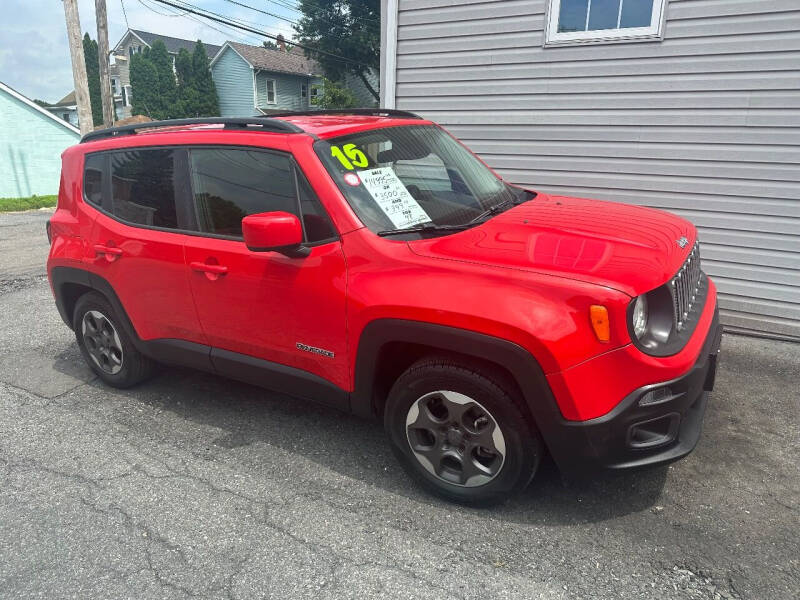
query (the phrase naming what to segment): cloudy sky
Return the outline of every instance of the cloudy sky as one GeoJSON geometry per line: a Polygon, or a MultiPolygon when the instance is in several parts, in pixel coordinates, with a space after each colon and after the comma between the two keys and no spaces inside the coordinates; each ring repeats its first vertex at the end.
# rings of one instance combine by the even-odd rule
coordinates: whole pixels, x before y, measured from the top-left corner
{"type": "MultiPolygon", "coordinates": [[[[71,67],[62,0],[2,0],[0,23],[0,80],[26,96],[56,102],[73,89],[71,67]]],[[[110,47],[114,47],[127,29],[123,6],[129,27],[171,36],[219,44],[228,39],[258,45],[265,39],[205,20],[159,4],[153,0],[106,0],[107,4],[110,47]]],[[[191,4],[225,16],[234,18],[255,28],[274,35],[282,33],[288,38],[292,38],[292,26],[289,22],[246,9],[227,0],[187,0],[191,4]]],[[[294,21],[299,17],[297,11],[287,7],[298,4],[296,0],[235,0],[241,4],[247,4],[294,21]]],[[[78,0],[81,28],[96,40],[95,0],[78,0]]]]}

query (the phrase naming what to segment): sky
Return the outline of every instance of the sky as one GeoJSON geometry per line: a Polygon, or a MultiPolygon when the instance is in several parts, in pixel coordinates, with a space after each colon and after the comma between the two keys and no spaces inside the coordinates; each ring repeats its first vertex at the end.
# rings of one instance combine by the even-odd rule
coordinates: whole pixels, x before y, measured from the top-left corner
{"type": "MultiPolygon", "coordinates": [[[[73,90],[73,82],[62,0],[0,0],[0,80],[27,97],[56,102],[73,90]]],[[[220,45],[227,40],[258,44],[266,39],[185,14],[181,11],[157,3],[152,0],[106,0],[107,6],[110,48],[114,47],[127,29],[123,5],[130,27],[174,37],[196,40],[220,45]]],[[[227,0],[186,0],[191,4],[245,22],[250,26],[274,35],[281,33],[289,40],[293,34],[292,25],[285,21],[243,8],[227,0]]],[[[295,21],[299,18],[298,12],[286,7],[298,4],[296,0],[235,0],[241,4],[246,4],[295,21]]],[[[78,0],[81,29],[96,40],[95,0],[78,0]]]]}

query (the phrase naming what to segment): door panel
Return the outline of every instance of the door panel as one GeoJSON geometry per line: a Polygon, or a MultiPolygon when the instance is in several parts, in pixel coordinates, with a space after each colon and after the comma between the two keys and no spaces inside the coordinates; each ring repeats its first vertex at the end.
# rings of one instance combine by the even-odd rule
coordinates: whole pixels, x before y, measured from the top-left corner
{"type": "Polygon", "coordinates": [[[275,252],[250,252],[242,241],[197,237],[191,237],[185,242],[186,265],[190,265],[190,279],[195,303],[205,336],[211,346],[294,367],[317,375],[345,389],[349,384],[345,323],[346,268],[341,244],[338,240],[313,247],[308,257],[291,258],[275,252]]]}
{"type": "Polygon", "coordinates": [[[96,220],[93,235],[95,257],[92,262],[94,272],[106,279],[114,289],[140,337],[145,340],[164,338],[176,338],[206,344],[193,303],[184,254],[184,241],[188,236],[182,234],[134,227],[119,222],[104,214],[100,214],[96,220]]]}

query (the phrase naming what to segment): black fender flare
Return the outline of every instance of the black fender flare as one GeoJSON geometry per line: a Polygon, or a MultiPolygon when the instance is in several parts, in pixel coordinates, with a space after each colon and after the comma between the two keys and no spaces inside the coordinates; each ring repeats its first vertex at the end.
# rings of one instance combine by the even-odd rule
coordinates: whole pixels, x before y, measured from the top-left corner
{"type": "Polygon", "coordinates": [[[395,319],[377,319],[367,324],[360,337],[356,359],[354,389],[351,395],[351,410],[355,415],[368,418],[376,416],[377,410],[374,400],[373,387],[381,349],[387,344],[399,342],[424,345],[440,350],[464,355],[497,364],[507,370],[515,380],[521,391],[525,404],[548,445],[553,431],[551,425],[561,421],[562,417],[547,380],[538,362],[531,353],[514,342],[473,331],[423,322],[395,319]]]}
{"type": "Polygon", "coordinates": [[[52,268],[49,275],[52,286],[57,308],[62,319],[72,330],[73,326],[73,316],[68,309],[64,291],[64,285],[71,283],[80,285],[100,293],[107,299],[121,319],[122,325],[138,350],[147,355],[144,345],[128,316],[127,312],[110,283],[104,278],[87,270],[78,268],[58,266],[52,268]]]}

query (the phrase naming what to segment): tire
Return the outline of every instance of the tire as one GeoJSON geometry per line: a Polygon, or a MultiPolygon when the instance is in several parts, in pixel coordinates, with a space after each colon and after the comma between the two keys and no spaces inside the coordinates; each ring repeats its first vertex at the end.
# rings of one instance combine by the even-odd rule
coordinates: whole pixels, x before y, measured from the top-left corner
{"type": "Polygon", "coordinates": [[[85,360],[99,378],[109,385],[118,388],[127,388],[146,380],[155,371],[155,363],[136,349],[116,312],[104,296],[94,291],[81,296],[76,304],[73,319],[73,327],[78,345],[85,360]]]}
{"type": "Polygon", "coordinates": [[[529,484],[537,470],[544,448],[541,437],[533,423],[528,420],[506,377],[486,366],[444,357],[432,357],[418,361],[399,377],[390,391],[384,413],[384,425],[393,451],[407,472],[426,489],[448,500],[471,505],[487,506],[503,502],[529,484]]]}

